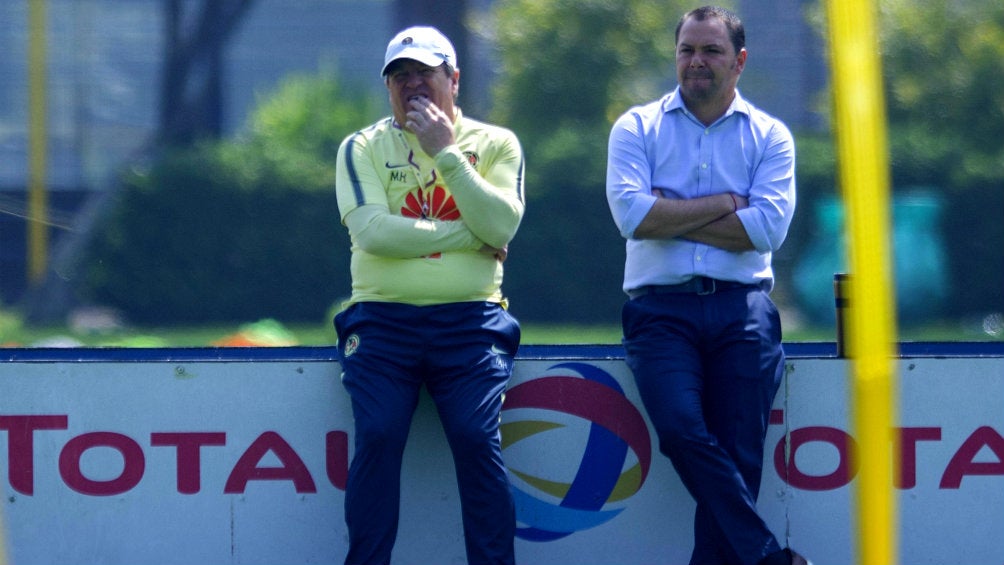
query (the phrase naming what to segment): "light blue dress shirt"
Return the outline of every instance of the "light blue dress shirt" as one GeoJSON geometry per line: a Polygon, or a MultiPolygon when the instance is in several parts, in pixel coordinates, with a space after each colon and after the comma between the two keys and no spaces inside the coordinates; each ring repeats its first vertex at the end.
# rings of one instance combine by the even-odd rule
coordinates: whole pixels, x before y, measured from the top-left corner
{"type": "Polygon", "coordinates": [[[726,113],[712,125],[706,127],[688,111],[677,89],[658,100],[629,110],[614,123],[609,139],[606,190],[609,207],[622,236],[627,238],[624,291],[648,285],[677,284],[696,276],[748,283],[765,283],[768,289],[773,287],[772,253],[780,247],[787,234],[795,207],[795,149],[792,135],[784,123],[753,106],[738,93],[726,113]],[[657,200],[652,188],[662,189],[664,195],[671,198],[686,199],[728,192],[748,198],[749,206],[737,213],[755,249],[744,252],[734,252],[682,239],[660,240],[634,239],[634,232],[657,200]]]}

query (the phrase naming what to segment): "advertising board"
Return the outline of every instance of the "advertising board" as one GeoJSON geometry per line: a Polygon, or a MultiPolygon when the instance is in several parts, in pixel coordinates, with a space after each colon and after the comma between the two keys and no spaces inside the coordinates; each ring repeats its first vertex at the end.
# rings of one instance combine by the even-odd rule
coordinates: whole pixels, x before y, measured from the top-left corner
{"type": "MultiPolygon", "coordinates": [[[[273,350],[90,351],[50,353],[20,350],[0,364],[0,468],[8,558],[15,564],[341,563],[347,546],[341,506],[352,443],[352,418],[332,350],[325,348],[277,348],[273,350]]],[[[524,564],[629,565],[688,562],[693,504],[659,446],[618,348],[567,346],[520,354],[503,411],[503,444],[517,506],[517,559],[524,564]]],[[[889,483],[898,495],[901,564],[935,564],[1000,565],[1004,553],[1004,355],[905,356],[899,360],[901,470],[889,483]]],[[[787,372],[771,414],[759,507],[777,537],[822,565],[845,565],[853,562],[855,513],[852,490],[859,465],[848,456],[855,439],[849,424],[849,361],[826,355],[801,355],[790,347],[787,372]]],[[[431,401],[424,395],[414,419],[404,463],[401,521],[394,564],[465,563],[453,462],[431,401]]]]}

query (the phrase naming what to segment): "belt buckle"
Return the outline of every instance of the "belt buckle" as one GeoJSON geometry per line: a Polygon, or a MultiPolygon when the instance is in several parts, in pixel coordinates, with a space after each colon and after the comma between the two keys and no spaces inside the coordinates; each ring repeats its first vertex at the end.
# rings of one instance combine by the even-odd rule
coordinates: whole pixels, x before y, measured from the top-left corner
{"type": "Polygon", "coordinates": [[[701,289],[697,291],[697,295],[701,296],[713,294],[716,292],[716,280],[712,278],[704,277],[700,277],[701,285],[701,289]]]}

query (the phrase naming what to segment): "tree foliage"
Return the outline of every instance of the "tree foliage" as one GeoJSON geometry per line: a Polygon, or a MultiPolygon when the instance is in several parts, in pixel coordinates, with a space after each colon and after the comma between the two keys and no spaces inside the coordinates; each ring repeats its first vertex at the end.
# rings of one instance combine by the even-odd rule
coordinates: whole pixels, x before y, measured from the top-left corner
{"type": "MultiPolygon", "coordinates": [[[[1004,83],[1004,3],[993,0],[881,0],[879,4],[880,44],[886,102],[893,181],[896,186],[931,185],[957,191],[972,190],[1004,182],[1004,83]]],[[[822,8],[817,4],[812,16],[822,36],[826,37],[822,8]]],[[[841,49],[831,44],[828,49],[841,49]]]]}
{"type": "Polygon", "coordinates": [[[306,190],[330,190],[334,183],[334,167],[338,146],[345,136],[375,120],[386,111],[386,99],[357,92],[348,88],[331,72],[319,74],[295,74],[284,79],[277,90],[261,100],[249,118],[246,137],[236,143],[222,143],[225,154],[242,161],[252,157],[263,165],[266,163],[291,180],[294,185],[306,190]]]}
{"type": "Polygon", "coordinates": [[[888,118],[895,132],[902,132],[894,156],[931,175],[938,175],[948,187],[963,187],[1004,181],[1004,80],[1004,4],[998,0],[884,0],[881,4],[883,62],[887,76],[888,118]]]}
{"type": "Polygon", "coordinates": [[[497,7],[498,28],[497,40],[503,68],[496,92],[495,107],[497,119],[532,137],[544,135],[569,123],[600,122],[608,125],[629,106],[657,97],[673,83],[674,28],[677,21],[688,5],[678,0],[657,3],[643,0],[499,0],[497,7]]]}

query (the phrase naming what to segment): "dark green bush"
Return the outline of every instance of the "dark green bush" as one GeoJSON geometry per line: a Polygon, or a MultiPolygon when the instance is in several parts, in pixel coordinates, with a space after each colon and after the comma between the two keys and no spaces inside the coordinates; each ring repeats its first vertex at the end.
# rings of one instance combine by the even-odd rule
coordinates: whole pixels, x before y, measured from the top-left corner
{"type": "Polygon", "coordinates": [[[171,154],[147,173],[129,175],[111,216],[92,247],[87,282],[93,300],[122,309],[134,323],[205,322],[273,317],[287,321],[320,320],[335,299],[348,293],[348,240],[339,222],[334,191],[303,190],[267,170],[250,186],[236,187],[233,179],[238,175],[210,148],[171,154]]]}
{"type": "Polygon", "coordinates": [[[254,112],[246,135],[236,141],[206,142],[190,148],[165,151],[148,170],[127,173],[111,210],[95,235],[88,253],[83,294],[90,300],[119,308],[136,323],[172,323],[252,320],[270,316],[285,321],[319,321],[334,302],[350,293],[348,236],[340,223],[333,186],[335,153],[344,136],[374,120],[385,102],[346,95],[333,77],[292,77],[254,112]]]}

